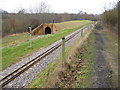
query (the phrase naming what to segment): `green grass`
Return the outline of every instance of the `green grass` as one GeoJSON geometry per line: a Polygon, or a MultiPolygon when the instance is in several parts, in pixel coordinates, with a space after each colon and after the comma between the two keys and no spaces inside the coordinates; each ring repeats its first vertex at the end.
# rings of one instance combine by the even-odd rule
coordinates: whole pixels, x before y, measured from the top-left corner
{"type": "Polygon", "coordinates": [[[7,47],[2,49],[2,68],[3,70],[15,63],[22,59],[23,58],[28,56],[37,51],[41,48],[47,47],[48,46],[58,40],[62,38],[62,37],[67,35],[82,27],[91,23],[94,23],[91,21],[88,22],[88,20],[85,24],[75,28],[71,29],[67,29],[61,30],[57,32],[54,34],[44,36],[36,39],[32,41],[32,48],[29,48],[29,41],[25,42],[26,43],[19,44],[15,46],[11,47],[7,47]]]}
{"type": "Polygon", "coordinates": [[[44,84],[46,81],[48,77],[49,79],[49,77],[53,72],[55,70],[56,64],[57,66],[60,61],[61,60],[59,60],[56,62],[57,61],[49,63],[49,65],[42,71],[38,74],[37,78],[33,80],[31,84],[28,85],[28,88],[41,88],[44,84]]]}
{"type": "MultiPolygon", "coordinates": [[[[28,41],[30,36],[29,37],[29,33],[18,33],[16,34],[10,35],[3,38],[2,41],[2,46],[4,47],[6,47],[11,46],[9,47],[13,46],[16,46],[17,45],[25,42],[28,41]]],[[[38,36],[33,36],[33,38],[37,37],[38,36]]]]}
{"type": "Polygon", "coordinates": [[[52,68],[54,71],[54,68],[53,68],[55,64],[53,62],[51,63],[46,67],[48,68],[46,68],[40,73],[38,75],[37,79],[33,80],[32,83],[27,87],[32,88],[38,88],[38,85],[40,88],[40,84],[42,87],[42,83],[46,80],[47,75],[48,77],[49,70],[52,68]],[[50,68],[50,67],[51,67],[51,68],[50,68]]]}
{"type": "Polygon", "coordinates": [[[86,50],[83,54],[83,62],[84,64],[80,71],[82,73],[79,75],[77,75],[78,79],[73,87],[76,88],[92,88],[92,79],[91,81],[92,73],[92,67],[90,66],[93,66],[93,61],[92,61],[94,57],[96,48],[95,48],[94,44],[95,46],[94,41],[94,36],[92,33],[89,37],[89,41],[90,39],[89,44],[91,45],[88,45],[86,41],[83,45],[84,49],[85,47],[87,51],[86,50]]]}
{"type": "MultiPolygon", "coordinates": [[[[29,33],[27,32],[23,32],[25,33],[19,33],[6,36],[3,38],[2,39],[2,46],[0,46],[1,47],[12,47],[25,42],[28,41],[29,41],[29,33]]],[[[57,30],[70,29],[74,29],[72,28],[78,27],[85,24],[91,22],[88,20],[78,20],[74,21],[70,21],[58,23],[55,23],[57,30]]],[[[33,39],[37,38],[37,35],[33,35],[32,38],[35,38],[33,39]]]]}

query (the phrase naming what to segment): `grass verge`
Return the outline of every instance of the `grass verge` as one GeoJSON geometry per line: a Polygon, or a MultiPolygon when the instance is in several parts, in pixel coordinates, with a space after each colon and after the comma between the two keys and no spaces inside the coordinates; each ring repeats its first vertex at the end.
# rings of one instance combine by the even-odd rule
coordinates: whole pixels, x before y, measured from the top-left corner
{"type": "Polygon", "coordinates": [[[110,30],[104,29],[102,32],[103,35],[106,41],[105,44],[105,48],[104,46],[105,49],[104,54],[105,60],[107,64],[111,71],[112,75],[110,79],[110,81],[112,85],[113,88],[118,88],[118,40],[117,36],[110,32],[108,31],[110,30]]]}
{"type": "Polygon", "coordinates": [[[79,60],[80,56],[82,56],[83,64],[84,64],[81,68],[79,73],[81,73],[77,75],[77,79],[74,86],[72,87],[77,88],[92,88],[92,80],[91,79],[93,71],[92,72],[93,68],[92,70],[94,55],[95,57],[95,52],[96,48],[95,47],[94,34],[92,33],[86,41],[86,43],[85,41],[82,48],[84,48],[83,52],[81,49],[80,49],[76,55],[78,58],[79,60]]]}

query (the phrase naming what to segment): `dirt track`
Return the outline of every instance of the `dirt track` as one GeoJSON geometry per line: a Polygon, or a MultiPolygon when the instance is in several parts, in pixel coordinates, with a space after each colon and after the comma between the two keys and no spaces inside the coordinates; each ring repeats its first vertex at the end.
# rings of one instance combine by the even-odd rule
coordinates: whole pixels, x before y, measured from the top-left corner
{"type": "Polygon", "coordinates": [[[109,78],[111,75],[111,73],[109,72],[111,72],[107,66],[107,65],[104,58],[103,51],[104,53],[104,48],[105,40],[102,34],[101,35],[101,30],[99,29],[97,29],[94,34],[95,34],[95,39],[96,53],[94,61],[94,66],[93,67],[94,71],[93,82],[93,87],[96,88],[111,88],[111,84],[110,83],[109,78]]]}

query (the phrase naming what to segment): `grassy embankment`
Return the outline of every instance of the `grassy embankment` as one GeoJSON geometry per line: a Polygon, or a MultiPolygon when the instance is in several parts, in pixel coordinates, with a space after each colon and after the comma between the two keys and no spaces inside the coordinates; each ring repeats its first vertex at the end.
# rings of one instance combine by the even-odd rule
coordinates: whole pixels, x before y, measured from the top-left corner
{"type": "MultiPolygon", "coordinates": [[[[47,35],[43,36],[33,40],[32,43],[32,48],[29,48],[29,41],[23,42],[25,43],[20,43],[23,41],[28,39],[29,40],[28,38],[29,38],[25,33],[16,35],[5,37],[7,38],[3,38],[3,47],[8,45],[8,46],[13,44],[9,44],[12,43],[17,44],[13,42],[18,42],[18,44],[14,46],[14,45],[11,47],[6,47],[2,49],[2,68],[3,70],[8,67],[17,62],[23,58],[26,57],[39,50],[42,48],[44,48],[48,46],[58,40],[62,38],[62,37],[67,35],[82,27],[91,23],[94,23],[91,21],[85,20],[81,20],[83,21],[80,21],[79,26],[78,26],[74,28],[68,29],[58,30],[55,34],[47,35]]],[[[69,24],[72,22],[68,23],[69,24]]],[[[74,22],[75,24],[75,21],[74,22]]],[[[78,21],[77,22],[78,24],[78,21]]]]}
{"type": "Polygon", "coordinates": [[[66,63],[63,67],[62,62],[62,55],[60,55],[58,59],[55,61],[49,64],[42,72],[38,74],[38,78],[37,78],[34,80],[32,82],[28,87],[31,88],[53,88],[57,87],[64,88],[72,88],[70,87],[77,88],[86,88],[91,87],[91,82],[89,81],[91,77],[91,73],[92,67],[91,67],[93,63],[92,64],[92,60],[94,57],[95,50],[94,41],[94,36],[92,32],[89,37],[89,33],[88,32],[83,34],[85,35],[83,36],[74,42],[71,46],[66,48],[66,63]]]}
{"type": "MultiPolygon", "coordinates": [[[[12,47],[25,42],[29,41],[29,33],[27,32],[23,33],[20,33],[9,35],[3,38],[2,41],[2,46],[0,46],[0,47],[4,46],[2,47],[12,47]]],[[[87,23],[88,22],[90,21],[85,20],[87,21],[83,20],[80,20],[82,21],[70,21],[58,23],[55,23],[56,27],[58,31],[61,30],[68,29],[72,29],[78,27],[87,23]]],[[[32,38],[32,39],[36,39],[38,36],[37,35],[33,35],[32,38]]]]}
{"type": "Polygon", "coordinates": [[[105,45],[104,49],[105,47],[104,55],[106,62],[111,71],[112,75],[112,78],[111,76],[110,81],[111,83],[113,88],[117,88],[118,86],[118,36],[116,34],[112,33],[108,30],[107,29],[106,27],[102,32],[102,33],[105,38],[106,42],[105,41],[105,45]]]}

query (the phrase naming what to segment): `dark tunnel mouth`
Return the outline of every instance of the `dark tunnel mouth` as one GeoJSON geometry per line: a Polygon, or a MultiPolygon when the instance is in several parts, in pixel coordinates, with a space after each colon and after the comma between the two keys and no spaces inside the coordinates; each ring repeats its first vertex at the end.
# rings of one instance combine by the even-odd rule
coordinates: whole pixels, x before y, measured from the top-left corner
{"type": "Polygon", "coordinates": [[[46,27],[45,30],[45,34],[51,34],[51,28],[50,27],[46,27]]]}

